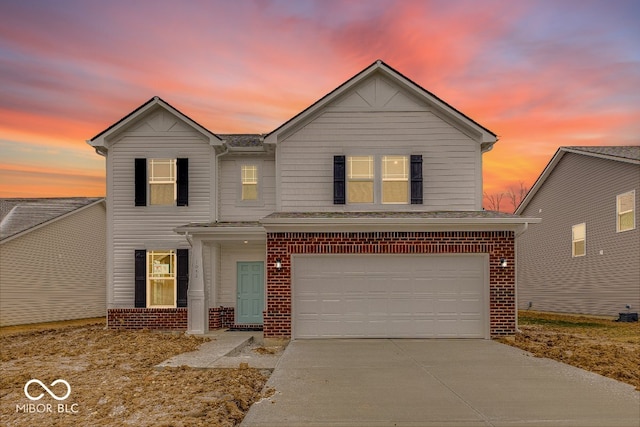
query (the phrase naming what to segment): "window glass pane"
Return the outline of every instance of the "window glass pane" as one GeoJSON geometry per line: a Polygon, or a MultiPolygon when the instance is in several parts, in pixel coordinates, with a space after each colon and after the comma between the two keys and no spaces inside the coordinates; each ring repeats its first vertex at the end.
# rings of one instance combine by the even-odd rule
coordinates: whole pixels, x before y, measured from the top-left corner
{"type": "Polygon", "coordinates": [[[617,195],[618,203],[618,213],[622,213],[634,210],[634,193],[625,193],[627,194],[617,195]]]}
{"type": "Polygon", "coordinates": [[[175,203],[175,184],[150,184],[150,196],[149,200],[151,205],[171,205],[175,203]]]}
{"type": "Polygon", "coordinates": [[[149,306],[174,306],[174,279],[151,279],[149,282],[149,306]]]}
{"type": "Polygon", "coordinates": [[[348,175],[349,179],[373,179],[373,156],[350,156],[348,159],[348,175]]]}
{"type": "Polygon", "coordinates": [[[148,306],[166,306],[175,307],[175,287],[176,283],[175,266],[175,252],[171,250],[166,251],[147,251],[148,297],[148,306]]]}
{"type": "Polygon", "coordinates": [[[347,186],[348,202],[351,203],[373,203],[374,199],[373,192],[373,181],[349,181],[347,186]]]}
{"type": "Polygon", "coordinates": [[[619,231],[625,231],[630,230],[634,228],[634,213],[632,210],[631,212],[627,212],[619,215],[619,231]]]}
{"type": "Polygon", "coordinates": [[[396,204],[408,203],[408,181],[384,181],[382,187],[382,202],[385,203],[398,203],[396,204]]]}
{"type": "Polygon", "coordinates": [[[408,180],[408,160],[407,156],[385,156],[382,158],[383,172],[383,180],[408,180]]]}
{"type": "Polygon", "coordinates": [[[257,185],[255,184],[243,184],[242,187],[242,200],[257,200],[258,196],[257,185]]]}
{"type": "Polygon", "coordinates": [[[574,225],[572,229],[573,231],[573,240],[580,240],[585,238],[585,224],[577,224],[579,225],[574,225]]]}
{"type": "Polygon", "coordinates": [[[585,255],[585,240],[580,240],[582,241],[578,241],[574,242],[574,251],[573,256],[581,256],[585,255]]]}
{"type": "Polygon", "coordinates": [[[150,171],[149,178],[150,182],[168,182],[175,181],[175,159],[150,159],[150,171]]]}

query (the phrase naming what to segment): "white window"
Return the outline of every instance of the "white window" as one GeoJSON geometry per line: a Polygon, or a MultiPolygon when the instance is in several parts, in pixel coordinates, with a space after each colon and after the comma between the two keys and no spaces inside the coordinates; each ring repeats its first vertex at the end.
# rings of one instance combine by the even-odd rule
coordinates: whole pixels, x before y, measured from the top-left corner
{"type": "Polygon", "coordinates": [[[407,204],[409,199],[409,179],[408,166],[409,164],[407,156],[382,156],[382,203],[389,204],[407,204]]]}
{"type": "Polygon", "coordinates": [[[171,250],[159,250],[155,251],[147,251],[147,307],[176,307],[176,258],[175,251],[171,250]]]}
{"type": "Polygon", "coordinates": [[[241,165],[241,179],[242,185],[241,196],[241,200],[258,200],[258,169],[256,165],[241,165]]]}
{"type": "Polygon", "coordinates": [[[174,205],[176,202],[176,159],[149,159],[149,190],[150,188],[149,201],[150,205],[174,205]]]}
{"type": "Polygon", "coordinates": [[[635,190],[618,195],[616,200],[617,206],[616,210],[617,212],[617,232],[629,231],[635,229],[635,190]]]}
{"type": "Polygon", "coordinates": [[[586,253],[586,223],[583,223],[572,226],[572,256],[575,257],[584,256],[586,253]]]}
{"type": "Polygon", "coordinates": [[[373,156],[349,156],[347,159],[347,197],[348,203],[374,203],[374,161],[373,156]]]}

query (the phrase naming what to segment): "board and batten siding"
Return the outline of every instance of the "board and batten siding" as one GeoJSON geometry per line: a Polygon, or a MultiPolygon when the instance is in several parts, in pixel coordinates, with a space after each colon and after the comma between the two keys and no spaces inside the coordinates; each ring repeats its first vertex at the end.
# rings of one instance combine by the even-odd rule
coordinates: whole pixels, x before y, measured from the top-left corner
{"type": "Polygon", "coordinates": [[[106,217],[104,203],[98,203],[59,219],[0,245],[0,326],[46,322],[106,316],[106,217]]]}
{"type": "Polygon", "coordinates": [[[215,174],[214,150],[198,132],[180,122],[178,118],[165,111],[159,111],[124,133],[110,148],[107,158],[108,214],[109,253],[114,255],[110,261],[112,274],[108,276],[110,293],[108,297],[108,308],[134,308],[134,250],[139,249],[164,249],[191,248],[186,239],[173,231],[175,227],[192,222],[211,222],[215,214],[214,193],[213,189],[215,174]],[[189,191],[188,206],[134,206],[134,158],[189,158],[189,191]]]}
{"type": "Polygon", "coordinates": [[[273,157],[259,156],[248,156],[224,156],[220,158],[219,191],[220,215],[220,221],[256,221],[274,212],[275,208],[275,161],[273,157]],[[259,201],[241,201],[241,175],[240,170],[242,165],[258,165],[258,177],[259,201]]]}
{"type": "Polygon", "coordinates": [[[638,213],[640,209],[640,166],[621,162],[568,152],[564,155],[522,213],[526,217],[542,217],[541,224],[532,224],[518,240],[518,305],[520,310],[528,309],[530,301],[532,310],[614,316],[626,311],[625,306],[629,304],[636,313],[640,308],[640,233],[638,213]],[[616,232],[616,196],[635,189],[636,215],[636,229],[631,231],[616,232]],[[572,225],[586,223],[586,256],[572,258],[572,225]]]}
{"type": "MultiPolygon", "coordinates": [[[[480,145],[469,137],[429,111],[327,111],[281,143],[277,155],[277,163],[279,170],[279,210],[286,211],[386,210],[479,210],[481,205],[481,160],[480,145]],[[423,205],[383,205],[378,201],[373,205],[333,205],[333,156],[338,155],[406,155],[419,154],[423,156],[423,205]]],[[[380,178],[377,171],[376,182],[380,178]]]]}

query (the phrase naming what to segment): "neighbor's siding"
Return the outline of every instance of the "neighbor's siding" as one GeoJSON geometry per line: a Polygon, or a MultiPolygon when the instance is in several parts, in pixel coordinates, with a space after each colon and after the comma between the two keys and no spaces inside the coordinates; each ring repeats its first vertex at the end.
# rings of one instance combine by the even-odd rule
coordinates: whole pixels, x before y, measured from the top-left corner
{"type": "Polygon", "coordinates": [[[522,214],[526,217],[541,217],[542,223],[530,225],[528,231],[518,239],[518,305],[521,310],[527,308],[530,301],[533,310],[613,316],[625,310],[627,304],[632,306],[632,311],[640,310],[640,234],[638,213],[640,209],[640,166],[631,164],[566,152],[522,214]],[[616,233],[616,196],[634,189],[636,193],[636,230],[616,233]],[[572,258],[571,243],[571,226],[586,222],[586,256],[572,258]]]}
{"type": "Polygon", "coordinates": [[[106,256],[105,229],[106,219],[104,203],[97,203],[0,245],[0,326],[106,316],[105,288],[106,270],[105,260],[106,256]]]}
{"type": "Polygon", "coordinates": [[[111,235],[109,243],[114,258],[109,261],[113,271],[108,277],[110,292],[108,296],[108,308],[130,308],[134,306],[134,250],[139,249],[164,249],[191,248],[185,238],[173,231],[175,227],[192,222],[210,222],[216,210],[213,195],[213,179],[215,172],[213,149],[199,133],[183,124],[170,113],[162,110],[152,114],[132,129],[126,131],[110,149],[107,160],[108,188],[108,215],[111,235]],[[181,207],[175,206],[134,206],[134,158],[189,158],[189,197],[188,206],[181,207]]]}

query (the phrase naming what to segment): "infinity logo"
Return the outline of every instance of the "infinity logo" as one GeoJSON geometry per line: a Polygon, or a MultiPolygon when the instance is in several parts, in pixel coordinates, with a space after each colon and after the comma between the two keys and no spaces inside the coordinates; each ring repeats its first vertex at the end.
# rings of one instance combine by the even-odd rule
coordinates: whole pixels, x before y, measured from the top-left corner
{"type": "Polygon", "coordinates": [[[63,384],[67,387],[67,391],[65,395],[61,397],[59,397],[55,394],[43,383],[37,379],[32,379],[25,384],[24,391],[26,397],[33,401],[40,400],[44,396],[44,392],[35,397],[31,396],[28,391],[28,387],[33,383],[36,383],[42,387],[50,396],[59,401],[64,400],[68,398],[71,392],[71,388],[68,382],[62,379],[58,379],[52,382],[50,385],[52,387],[59,383],[63,384]]]}

